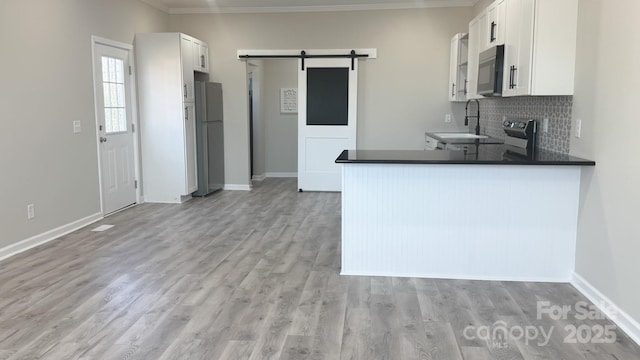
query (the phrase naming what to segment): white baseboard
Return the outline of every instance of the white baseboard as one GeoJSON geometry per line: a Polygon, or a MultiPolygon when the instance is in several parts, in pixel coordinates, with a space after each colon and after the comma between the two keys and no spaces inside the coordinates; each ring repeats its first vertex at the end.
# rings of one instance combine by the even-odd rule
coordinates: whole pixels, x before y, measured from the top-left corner
{"type": "Polygon", "coordinates": [[[268,172],[264,175],[269,178],[296,178],[298,177],[298,173],[296,172],[268,172]]]}
{"type": "Polygon", "coordinates": [[[640,345],[640,323],[634,319],[628,314],[620,308],[606,296],[586,280],[578,274],[574,272],[571,284],[595,305],[612,321],[632,339],[636,343],[640,345]],[[605,304],[604,309],[600,306],[605,304]]]}
{"type": "Polygon", "coordinates": [[[223,189],[225,190],[238,191],[251,191],[252,188],[251,185],[237,184],[225,184],[223,189]]]}
{"type": "Polygon", "coordinates": [[[262,173],[264,174],[258,175],[253,175],[252,180],[253,181],[262,181],[266,178],[266,174],[262,173]]]}
{"type": "Polygon", "coordinates": [[[469,280],[490,281],[513,282],[533,282],[556,283],[566,283],[570,280],[566,278],[534,277],[519,277],[497,276],[484,276],[461,274],[429,273],[430,274],[422,273],[396,272],[383,272],[359,271],[346,271],[342,270],[340,275],[351,276],[387,277],[427,278],[436,279],[469,280]]]}
{"type": "Polygon", "coordinates": [[[86,217],[35,236],[26,239],[0,249],[0,260],[3,260],[12,256],[48,242],[70,233],[88,225],[103,219],[102,213],[97,213],[86,217]]]}

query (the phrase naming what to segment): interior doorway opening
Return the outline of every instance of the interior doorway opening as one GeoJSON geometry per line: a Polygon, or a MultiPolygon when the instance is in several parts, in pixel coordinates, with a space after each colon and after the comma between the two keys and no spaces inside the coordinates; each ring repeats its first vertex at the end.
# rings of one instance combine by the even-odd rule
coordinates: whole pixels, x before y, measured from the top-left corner
{"type": "Polygon", "coordinates": [[[298,145],[297,112],[281,109],[281,94],[283,90],[297,89],[298,78],[297,69],[298,65],[296,59],[265,59],[255,60],[251,59],[247,64],[249,134],[250,172],[252,182],[261,181],[266,178],[289,178],[298,176],[298,145]]]}

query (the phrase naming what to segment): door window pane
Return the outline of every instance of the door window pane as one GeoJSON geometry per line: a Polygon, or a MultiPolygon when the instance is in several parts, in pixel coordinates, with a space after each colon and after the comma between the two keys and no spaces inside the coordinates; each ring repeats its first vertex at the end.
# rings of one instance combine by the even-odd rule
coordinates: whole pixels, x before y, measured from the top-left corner
{"type": "Polygon", "coordinates": [[[331,125],[344,126],[348,125],[348,105],[349,68],[307,68],[307,125],[331,125]]]}
{"type": "Polygon", "coordinates": [[[104,102],[105,120],[105,130],[107,134],[111,133],[126,132],[127,130],[126,106],[125,99],[124,63],[122,59],[104,56],[102,58],[102,74],[104,102]]]}

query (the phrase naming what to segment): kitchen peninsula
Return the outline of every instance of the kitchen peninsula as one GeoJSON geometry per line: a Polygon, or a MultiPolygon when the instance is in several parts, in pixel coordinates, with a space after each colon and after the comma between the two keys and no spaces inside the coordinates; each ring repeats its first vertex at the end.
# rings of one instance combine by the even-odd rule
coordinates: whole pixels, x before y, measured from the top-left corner
{"type": "Polygon", "coordinates": [[[523,154],[507,145],[481,145],[470,151],[400,151],[344,150],[335,162],[343,165],[342,178],[342,275],[355,275],[450,278],[466,279],[563,282],[570,280],[574,269],[576,234],[581,170],[583,166],[594,166],[595,162],[571,156],[540,150],[533,154],[523,154]]]}

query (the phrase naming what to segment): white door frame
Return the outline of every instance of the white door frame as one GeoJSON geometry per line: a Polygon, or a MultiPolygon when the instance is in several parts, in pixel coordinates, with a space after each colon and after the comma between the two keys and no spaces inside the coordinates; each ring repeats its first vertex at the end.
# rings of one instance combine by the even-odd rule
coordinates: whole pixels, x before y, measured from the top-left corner
{"type": "MultiPolygon", "coordinates": [[[[119,42],[96,36],[91,36],[92,66],[92,73],[95,74],[95,57],[97,45],[105,45],[124,50],[129,53],[129,63],[131,67],[130,89],[131,93],[131,109],[132,117],[131,122],[134,126],[135,130],[133,134],[134,160],[134,164],[135,178],[138,185],[136,189],[136,204],[140,204],[144,202],[142,194],[142,188],[140,180],[141,177],[139,143],[138,107],[137,102],[135,56],[133,45],[119,42]]],[[[104,211],[102,183],[102,173],[100,145],[99,138],[100,138],[99,125],[99,101],[105,101],[102,99],[98,99],[94,89],[94,115],[95,119],[96,143],[98,166],[98,186],[100,197],[100,213],[104,216],[104,211]]],[[[95,79],[93,79],[93,85],[95,89],[95,79]]]]}

